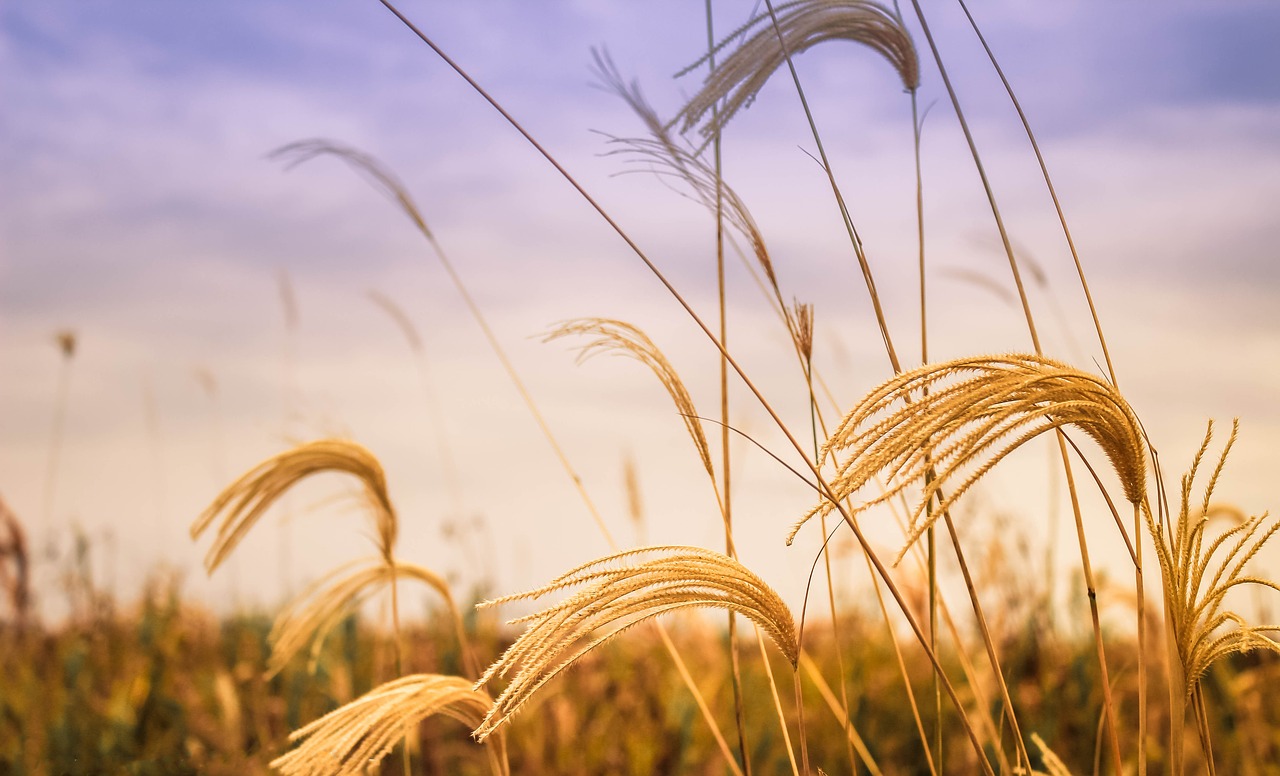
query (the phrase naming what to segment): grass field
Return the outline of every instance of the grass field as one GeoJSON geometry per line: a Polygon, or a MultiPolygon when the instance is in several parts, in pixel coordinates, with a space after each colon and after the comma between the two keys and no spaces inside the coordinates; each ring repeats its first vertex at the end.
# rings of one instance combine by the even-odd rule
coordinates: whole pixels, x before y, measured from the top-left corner
{"type": "MultiPolygon", "coordinates": [[[[672,433],[645,458],[626,457],[621,483],[603,490],[595,471],[618,452],[605,442],[647,423],[605,403],[582,410],[574,424],[601,427],[600,449],[566,441],[559,424],[575,398],[540,391],[466,270],[395,169],[343,140],[297,140],[272,151],[270,161],[293,171],[346,168],[343,186],[372,186],[425,250],[451,300],[448,336],[466,329],[493,385],[436,377],[484,408],[499,385],[542,442],[534,488],[525,449],[450,439],[415,315],[378,290],[366,300],[400,331],[421,378],[420,409],[434,435],[406,415],[397,446],[438,446],[439,478],[459,515],[439,530],[471,567],[468,581],[431,565],[419,516],[403,512],[386,453],[352,433],[293,433],[265,457],[231,462],[199,512],[182,516],[204,568],[152,573],[141,597],[117,594],[94,561],[104,541],[75,530],[57,558],[33,542],[33,519],[0,502],[0,576],[7,607],[0,625],[0,773],[450,773],[1015,774],[1280,773],[1280,706],[1271,692],[1280,664],[1269,605],[1280,586],[1265,570],[1278,520],[1236,507],[1228,488],[1240,423],[1206,423],[1198,448],[1156,451],[1152,429],[1123,390],[1138,367],[1114,358],[1087,268],[1031,123],[965,3],[957,4],[1011,113],[1045,212],[1055,265],[1045,268],[1009,231],[1000,183],[990,174],[926,12],[918,5],[799,0],[762,6],[738,29],[706,12],[706,48],[689,56],[696,76],[678,109],[663,113],[604,49],[593,50],[593,85],[628,112],[640,135],[604,134],[605,161],[657,179],[707,224],[701,248],[686,251],[716,283],[693,283],[631,233],[628,222],[412,19],[383,2],[454,84],[463,84],[623,250],[630,267],[659,289],[667,313],[650,321],[585,316],[570,274],[529,272],[527,295],[563,293],[566,311],[538,339],[593,363],[616,355],[630,370],[624,384],[654,389],[672,433]],[[877,65],[879,78],[901,91],[910,155],[892,187],[904,197],[889,293],[881,293],[885,259],[855,207],[876,184],[846,176],[826,147],[836,135],[814,116],[796,60],[833,42],[877,65]],[[838,248],[852,283],[832,294],[836,273],[797,266],[795,245],[777,253],[725,164],[737,123],[767,84],[792,96],[838,248]],[[971,192],[998,263],[938,271],[931,237],[929,112],[949,111],[957,123],[948,164],[972,165],[971,192]],[[273,567],[293,596],[274,611],[187,599],[185,576],[265,575],[251,548],[277,524],[273,567]],[[999,299],[1006,314],[999,348],[954,326],[957,282],[999,299]],[[523,589],[506,590],[501,558],[540,563],[594,547],[523,589]],[[847,386],[831,342],[853,342],[888,369],[847,386]],[[553,479],[582,520],[539,531],[537,500],[553,479]],[[510,491],[514,513],[462,521],[466,490],[510,491]],[[673,542],[646,505],[655,496],[662,509],[699,522],[704,547],[673,542]],[[299,590],[288,572],[323,545],[350,552],[299,590]],[[650,486],[638,473],[679,462],[679,487],[650,486]]],[[[78,333],[67,328],[54,337],[60,362],[41,518],[51,520],[78,333]]],[[[303,391],[296,365],[297,301],[288,274],[277,283],[290,341],[278,365],[293,393],[303,391]]],[[[156,531],[168,530],[159,443],[146,498],[160,504],[156,531]]],[[[502,440],[513,415],[495,413],[463,434],[502,440]]]]}

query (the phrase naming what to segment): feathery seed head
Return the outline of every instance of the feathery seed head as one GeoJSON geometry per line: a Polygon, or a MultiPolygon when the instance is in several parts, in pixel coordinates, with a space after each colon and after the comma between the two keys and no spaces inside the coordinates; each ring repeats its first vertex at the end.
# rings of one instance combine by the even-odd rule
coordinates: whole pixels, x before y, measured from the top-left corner
{"type": "Polygon", "coordinates": [[[314,583],[293,600],[278,616],[269,635],[272,650],[268,663],[268,676],[276,674],[310,642],[309,670],[314,672],[325,637],[364,601],[397,579],[416,580],[429,586],[443,597],[450,612],[456,614],[456,608],[446,581],[439,575],[424,567],[398,561],[391,565],[382,557],[373,557],[343,565],[314,583]]]}
{"type": "Polygon", "coordinates": [[[648,138],[628,138],[606,135],[610,143],[617,148],[609,153],[623,155],[630,161],[649,166],[649,170],[662,179],[680,181],[692,191],[692,198],[713,214],[720,214],[730,226],[740,234],[749,246],[775,295],[780,295],[776,273],[760,230],[744,201],[689,144],[672,136],[671,127],[660,120],[655,109],[647,102],[636,81],[625,81],[606,52],[595,51],[596,71],[603,88],[619,96],[642,121],[649,133],[648,138]]]}
{"type": "Polygon", "coordinates": [[[486,602],[480,606],[491,606],[514,600],[533,599],[558,590],[577,588],[566,600],[511,622],[529,624],[527,629],[482,676],[476,687],[516,669],[516,674],[475,732],[480,741],[500,728],[537,690],[584,655],[637,624],[677,609],[712,607],[731,610],[749,618],[766,632],[794,667],[799,659],[798,635],[789,609],[765,582],[732,557],[696,547],[668,546],[636,549],[604,557],[578,567],[538,589],[486,602]],[[589,638],[597,629],[612,628],[606,635],[589,638]]]}
{"type": "Polygon", "coordinates": [[[1280,523],[1266,515],[1245,517],[1237,510],[1223,510],[1232,523],[1206,543],[1206,532],[1212,515],[1220,511],[1209,502],[1238,430],[1238,420],[1205,487],[1203,499],[1198,510],[1191,508],[1192,486],[1212,437],[1212,422],[1187,474],[1182,479],[1179,515],[1174,523],[1157,522],[1148,509],[1146,515],[1148,529],[1154,539],[1162,577],[1166,608],[1182,669],[1185,696],[1189,698],[1210,664],[1232,653],[1263,649],[1280,653],[1280,644],[1273,637],[1280,629],[1278,624],[1251,626],[1237,613],[1223,610],[1229,590],[1249,584],[1280,591],[1280,585],[1268,578],[1248,574],[1245,567],[1280,528],[1280,523]]]}
{"type": "Polygon", "coordinates": [[[209,572],[215,570],[270,506],[301,480],[319,473],[338,472],[350,474],[360,480],[369,506],[380,554],[385,558],[391,558],[397,534],[397,517],[388,495],[384,472],[376,457],[361,445],[343,439],[324,439],[304,444],[260,463],[223,490],[191,526],[192,539],[198,538],[214,521],[219,521],[216,537],[206,556],[205,565],[209,572]]]}
{"type": "Polygon", "coordinates": [[[579,362],[599,353],[608,352],[629,356],[648,366],[665,388],[673,401],[695,446],[706,471],[714,478],[714,471],[708,444],[691,397],[673,365],[643,331],[628,323],[612,319],[586,318],[561,323],[547,334],[542,341],[547,342],[569,336],[585,336],[593,338],[579,349],[579,362]]]}
{"type": "Polygon", "coordinates": [[[287,170],[321,156],[334,156],[345,162],[359,174],[367,179],[405,213],[424,236],[434,241],[433,234],[425,222],[419,209],[398,177],[372,156],[356,149],[327,139],[311,139],[292,143],[270,153],[271,158],[284,160],[287,170]]]}
{"type": "Polygon", "coordinates": [[[63,358],[68,360],[72,358],[76,350],[77,342],[77,336],[75,331],[70,329],[64,329],[55,333],[55,341],[63,358]]]}
{"type": "MultiPolygon", "coordinates": [[[[771,76],[787,59],[820,43],[832,40],[848,40],[866,45],[884,56],[895,68],[906,90],[913,91],[919,86],[919,67],[916,50],[909,34],[893,10],[871,0],[797,0],[778,4],[776,29],[771,15],[767,12],[758,15],[727,36],[711,53],[716,53],[741,36],[749,36],[708,75],[703,87],[676,116],[683,133],[692,130],[718,105],[719,109],[700,129],[706,138],[715,137],[739,110],[748,106],[771,76]]],[[[681,72],[686,74],[708,60],[710,53],[681,72]]]]}
{"type": "Polygon", "coordinates": [[[1127,501],[1141,504],[1146,488],[1145,440],[1136,416],[1118,391],[1102,378],[1040,356],[1013,354],[965,358],[926,366],[901,374],[873,390],[845,417],[822,448],[823,459],[835,459],[836,473],[830,481],[831,493],[792,528],[788,544],[809,517],[834,510],[834,503],[845,501],[880,475],[891,483],[884,492],[852,508],[852,515],[889,500],[916,484],[924,486],[922,496],[910,516],[908,542],[897,558],[948,508],[1009,453],[1046,431],[1070,426],[1084,432],[1100,446],[1120,479],[1127,501]],[[927,514],[926,505],[940,493],[947,493],[938,508],[927,514]]]}
{"type": "MultiPolygon", "coordinates": [[[[442,713],[470,727],[480,723],[492,704],[489,696],[461,677],[429,674],[415,674],[389,682],[292,733],[289,741],[299,744],[294,749],[271,762],[271,767],[289,776],[357,776],[381,761],[404,735],[407,727],[415,726],[426,717],[442,713]]],[[[500,752],[505,746],[500,737],[495,743],[500,752]]]]}

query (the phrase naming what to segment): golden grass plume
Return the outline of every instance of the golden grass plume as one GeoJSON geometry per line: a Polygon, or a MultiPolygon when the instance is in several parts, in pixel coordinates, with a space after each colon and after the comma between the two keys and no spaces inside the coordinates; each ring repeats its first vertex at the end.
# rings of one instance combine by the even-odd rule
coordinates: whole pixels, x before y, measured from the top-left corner
{"type": "Polygon", "coordinates": [[[779,294],[777,277],[760,229],[741,197],[717,174],[716,169],[684,141],[673,136],[669,125],[662,121],[644,96],[637,82],[624,80],[607,53],[596,50],[594,71],[603,88],[621,98],[643,123],[649,133],[649,137],[637,138],[605,135],[612,148],[609,155],[620,155],[630,162],[646,166],[648,170],[664,181],[678,181],[689,187],[693,199],[712,214],[720,214],[746,241],[775,294],[779,294]]]}
{"type": "MultiPolygon", "coordinates": [[[[851,507],[851,516],[894,498],[913,485],[922,485],[923,493],[908,519],[908,540],[897,560],[954,502],[1013,450],[1048,430],[1069,426],[1081,430],[1101,447],[1119,478],[1128,502],[1142,503],[1146,487],[1145,439],[1139,421],[1120,393],[1102,378],[1048,358],[1023,354],[963,358],[924,366],[895,377],[870,392],[845,417],[822,448],[823,460],[836,458],[836,474],[829,480],[835,501],[844,501],[879,477],[890,483],[880,494],[851,507]],[[935,510],[927,511],[926,505],[940,493],[946,493],[935,510]]],[[[790,531],[788,544],[809,517],[832,512],[835,504],[828,498],[812,509],[790,531]]]]}
{"type": "Polygon", "coordinates": [[[584,318],[559,323],[542,340],[547,342],[571,336],[581,336],[590,338],[579,350],[578,363],[600,353],[613,353],[632,357],[649,368],[667,391],[681,416],[706,471],[714,478],[714,470],[707,441],[690,394],[673,366],[652,340],[636,326],[619,320],[599,318],[584,318]]]}
{"type": "Polygon", "coordinates": [[[1213,424],[1209,423],[1204,440],[1187,474],[1182,478],[1179,514],[1174,523],[1157,524],[1148,512],[1148,527],[1153,536],[1163,578],[1167,616],[1182,666],[1183,692],[1189,699],[1204,672],[1215,661],[1232,653],[1261,649],[1280,652],[1280,644],[1268,634],[1280,633],[1280,625],[1251,626],[1237,613],[1223,609],[1227,592],[1243,585],[1256,585],[1280,591],[1280,583],[1246,572],[1246,566],[1280,527],[1280,521],[1270,520],[1268,514],[1250,517],[1230,509],[1231,525],[1206,543],[1206,530],[1216,509],[1209,501],[1238,433],[1237,421],[1205,488],[1199,512],[1191,507],[1191,489],[1212,438],[1213,424]]]}
{"type": "Polygon", "coordinates": [[[360,481],[369,506],[379,552],[386,558],[391,558],[397,532],[397,517],[388,495],[384,471],[377,459],[370,451],[355,442],[339,439],[323,439],[303,444],[259,463],[222,491],[191,526],[192,539],[198,539],[213,523],[218,522],[216,536],[206,555],[205,566],[210,573],[216,569],[266,511],[288,490],[300,481],[313,475],[330,472],[351,474],[360,481]]]}
{"type": "Polygon", "coordinates": [[[692,130],[711,112],[712,116],[700,129],[706,138],[715,137],[738,111],[748,106],[773,73],[787,58],[826,41],[845,40],[868,46],[886,58],[896,70],[906,90],[913,91],[918,87],[920,75],[917,54],[910,35],[893,9],[871,0],[797,0],[776,4],[776,29],[770,12],[759,14],[728,35],[707,55],[684,70],[682,74],[700,66],[712,56],[743,36],[748,36],[707,77],[702,89],[690,99],[677,116],[683,133],[692,130]]]}
{"type": "Polygon", "coordinates": [[[1032,732],[1030,736],[1032,742],[1039,750],[1043,764],[1046,770],[1042,772],[1033,770],[1033,774],[1043,774],[1043,776],[1072,776],[1071,772],[1058,755],[1049,747],[1038,733],[1032,732]]]}
{"type": "MultiPolygon", "coordinates": [[[[289,738],[297,747],[271,762],[271,767],[288,776],[352,776],[365,773],[383,759],[404,735],[406,727],[414,726],[429,716],[440,714],[456,719],[469,727],[477,725],[490,708],[491,698],[461,677],[430,674],[415,674],[386,683],[292,733],[289,738]]],[[[500,737],[492,744],[498,751],[490,750],[490,762],[496,774],[505,774],[504,744],[500,737]]]]}
{"type": "Polygon", "coordinates": [[[584,655],[637,624],[675,610],[699,607],[723,608],[744,615],[766,632],[794,667],[799,659],[798,634],[789,608],[763,580],[732,557],[701,548],[681,546],[660,546],[629,550],[595,560],[567,572],[541,588],[483,603],[486,607],[517,600],[531,599],[566,588],[580,588],[564,601],[510,622],[528,624],[527,630],[486,670],[477,687],[518,668],[516,674],[475,732],[481,741],[510,719],[536,691],[584,655]],[[613,628],[605,635],[589,638],[595,630],[605,627],[613,628]]]}
{"type": "Polygon", "coordinates": [[[278,616],[269,635],[272,650],[268,663],[268,675],[277,673],[310,642],[309,670],[313,671],[325,638],[332,629],[370,597],[397,579],[417,580],[438,592],[444,599],[455,623],[457,619],[456,607],[444,578],[427,568],[398,561],[391,566],[381,557],[372,557],[345,564],[315,582],[294,599],[278,616]]]}

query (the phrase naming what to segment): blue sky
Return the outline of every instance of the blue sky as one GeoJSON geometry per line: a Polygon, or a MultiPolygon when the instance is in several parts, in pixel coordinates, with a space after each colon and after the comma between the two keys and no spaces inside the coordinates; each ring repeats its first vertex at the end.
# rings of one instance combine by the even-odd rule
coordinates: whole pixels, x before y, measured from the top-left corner
{"type": "MultiPolygon", "coordinates": [[[[189,586],[204,596],[225,597],[229,580],[203,581],[185,526],[228,478],[293,440],[346,433],[382,455],[406,520],[406,555],[469,577],[491,572],[502,590],[530,585],[605,549],[437,265],[399,214],[342,166],[320,160],[286,174],[265,154],[295,139],[329,136],[387,161],[411,188],[613,521],[625,532],[622,459],[635,457],[650,510],[652,540],[715,544],[714,506],[663,394],[631,364],[593,363],[578,369],[563,345],[537,342],[553,322],[589,314],[629,319],[648,330],[681,368],[704,407],[714,407],[714,359],[681,313],[583,203],[463,84],[376,3],[15,1],[0,7],[0,472],[0,494],[39,536],[64,537],[73,522],[95,536],[113,535],[119,587],[130,590],[160,560],[185,568],[189,586]],[[54,331],[78,332],[52,508],[43,499],[59,368],[54,331]],[[391,322],[365,295],[372,288],[391,296],[420,327],[428,355],[424,371],[391,322]],[[297,298],[299,325],[290,332],[280,309],[282,273],[297,298]],[[474,526],[469,548],[441,534],[448,521],[474,526]],[[497,538],[487,551],[473,515],[497,538]],[[454,464],[436,454],[443,437],[454,464]]],[[[1277,506],[1265,488],[1280,427],[1280,326],[1277,322],[1280,171],[1280,11],[1273,3],[993,3],[973,7],[1041,138],[1095,290],[1125,389],[1174,472],[1191,453],[1207,417],[1244,422],[1226,497],[1255,512],[1277,506]]],[[[669,76],[697,57],[705,39],[701,3],[494,2],[404,7],[599,196],[704,311],[713,305],[706,215],[645,176],[623,175],[598,134],[636,131],[623,105],[591,85],[589,47],[604,45],[668,115],[698,83],[669,76]]],[[[820,363],[844,404],[888,374],[864,299],[789,82],[776,78],[727,132],[726,171],[769,238],[785,290],[817,307],[820,363]]],[[[799,66],[902,342],[917,338],[909,104],[884,61],[849,44],[832,44],[801,56],[799,66]]],[[[988,213],[937,75],[925,57],[922,103],[932,105],[924,136],[935,355],[1027,348],[1016,311],[963,273],[1008,285],[988,213]]],[[[929,14],[1018,243],[1046,274],[1034,289],[1051,353],[1087,366],[1099,359],[1055,220],[1015,117],[954,5],[930,3],[929,14]]],[[[310,508],[328,492],[323,485],[295,499],[287,529],[265,528],[245,549],[236,595],[265,602],[350,555],[351,518],[310,508]]],[[[781,547],[781,534],[808,501],[802,489],[744,446],[745,554],[791,597],[809,557],[781,547]]],[[[795,385],[771,367],[786,347],[747,275],[732,268],[732,338],[786,411],[804,417],[795,385]]],[[[992,485],[987,509],[1043,513],[1043,497],[992,485]]],[[[743,396],[735,421],[770,444],[778,440],[743,396]]],[[[717,3],[717,26],[726,30],[743,20],[750,4],[717,3]]],[[[1023,469],[1043,471],[1038,454],[1023,469]]]]}

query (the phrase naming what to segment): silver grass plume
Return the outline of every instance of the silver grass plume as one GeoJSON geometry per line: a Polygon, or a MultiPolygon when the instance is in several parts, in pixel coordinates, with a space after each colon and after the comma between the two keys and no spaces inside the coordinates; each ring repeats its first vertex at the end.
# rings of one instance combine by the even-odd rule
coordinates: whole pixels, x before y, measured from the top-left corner
{"type": "Polygon", "coordinates": [[[744,615],[767,633],[794,668],[799,658],[798,638],[792,614],[778,595],[762,579],[731,557],[698,547],[662,546],[636,549],[604,557],[575,568],[538,589],[485,602],[480,606],[492,606],[516,600],[530,599],[568,588],[580,588],[564,601],[510,622],[529,624],[527,629],[482,676],[476,687],[516,670],[516,674],[474,733],[480,741],[498,730],[535,692],[583,656],[637,624],[675,610],[702,607],[726,609],[744,615]],[[597,628],[612,628],[604,635],[592,637],[597,628]]]}
{"type": "Polygon", "coordinates": [[[251,469],[222,491],[195,521],[190,530],[193,539],[197,539],[216,521],[218,525],[216,536],[206,556],[205,565],[208,572],[214,571],[260,518],[285,492],[302,480],[317,474],[331,472],[351,474],[361,483],[375,533],[378,549],[384,559],[391,560],[398,530],[397,517],[389,498],[384,471],[377,459],[370,451],[355,442],[339,439],[324,439],[304,444],[270,458],[251,469]]]}
{"type": "Polygon", "coordinates": [[[688,143],[673,136],[670,126],[662,121],[644,96],[637,81],[626,81],[606,52],[594,51],[596,75],[604,89],[620,97],[644,124],[649,137],[634,138],[605,135],[613,149],[608,153],[624,156],[628,161],[647,166],[648,170],[664,181],[675,180],[689,187],[693,199],[714,215],[717,211],[717,203],[726,222],[740,234],[750,247],[776,297],[781,298],[776,275],[760,229],[742,199],[688,143]]]}
{"type": "Polygon", "coordinates": [[[1231,526],[1206,542],[1206,531],[1215,509],[1209,502],[1238,430],[1237,421],[1206,486],[1199,512],[1190,507],[1192,486],[1212,437],[1213,424],[1209,422],[1205,438],[1187,474],[1182,478],[1180,507],[1176,522],[1155,522],[1149,511],[1146,518],[1155,543],[1163,580],[1167,614],[1182,668],[1184,697],[1190,698],[1205,671],[1214,661],[1233,653],[1261,649],[1280,652],[1280,644],[1270,635],[1280,631],[1280,625],[1251,626],[1237,613],[1223,609],[1227,593],[1238,586],[1255,585],[1280,591],[1276,581],[1246,573],[1246,566],[1280,527],[1280,523],[1266,515],[1247,517],[1239,514],[1231,526]]]}
{"type": "Polygon", "coordinates": [[[833,511],[835,501],[844,501],[880,477],[891,484],[878,495],[851,507],[850,516],[894,498],[912,486],[921,485],[922,495],[909,516],[907,541],[898,558],[959,498],[1008,454],[1046,431],[1069,426],[1081,431],[1101,447],[1120,480],[1127,501],[1142,504],[1146,488],[1145,438],[1138,420],[1120,393],[1103,378],[1038,355],[1012,354],[964,358],[920,367],[889,380],[866,395],[842,421],[822,448],[823,461],[835,458],[836,472],[830,479],[831,495],[807,513],[790,531],[788,544],[808,518],[833,511]],[[948,494],[933,511],[925,508],[940,493],[948,494]]]}
{"type": "Polygon", "coordinates": [[[866,45],[881,54],[893,65],[907,91],[914,91],[919,85],[919,65],[914,43],[892,8],[869,0],[797,0],[776,5],[777,30],[769,13],[759,14],[724,38],[713,51],[688,67],[681,74],[689,72],[742,36],[747,36],[707,77],[702,89],[694,95],[676,117],[681,132],[688,132],[699,125],[715,106],[719,105],[718,113],[701,127],[701,134],[707,138],[715,137],[738,111],[748,106],[773,73],[787,58],[825,41],[846,40],[866,45]]]}
{"type": "Polygon", "coordinates": [[[268,676],[280,672],[291,658],[310,644],[308,669],[314,671],[323,642],[328,633],[372,595],[398,579],[420,581],[442,596],[455,624],[459,622],[457,610],[446,581],[436,573],[424,567],[399,561],[391,565],[381,558],[367,558],[343,565],[315,582],[293,600],[278,616],[268,637],[272,650],[268,663],[268,676]]]}
{"type": "Polygon", "coordinates": [[[579,350],[579,362],[598,354],[607,352],[632,357],[649,368],[667,391],[681,416],[706,471],[714,480],[715,476],[707,440],[690,394],[672,364],[643,331],[631,324],[619,320],[598,318],[585,318],[560,323],[545,336],[543,341],[547,342],[570,336],[591,337],[579,350]]]}
{"type": "MultiPolygon", "coordinates": [[[[474,689],[470,681],[454,676],[415,674],[386,683],[292,733],[288,739],[297,747],[271,762],[270,766],[288,776],[355,776],[378,764],[404,736],[406,727],[415,726],[428,716],[443,714],[471,727],[479,723],[490,708],[491,700],[482,690],[474,689]]],[[[505,774],[505,744],[499,736],[489,748],[490,765],[495,774],[505,774]]]]}

